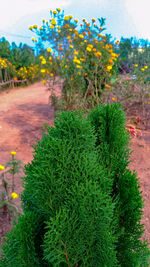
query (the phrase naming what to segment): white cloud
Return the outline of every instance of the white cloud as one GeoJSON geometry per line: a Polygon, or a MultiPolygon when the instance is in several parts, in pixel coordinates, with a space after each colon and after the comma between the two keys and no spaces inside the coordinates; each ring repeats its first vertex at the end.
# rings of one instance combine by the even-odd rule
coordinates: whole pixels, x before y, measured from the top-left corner
{"type": "Polygon", "coordinates": [[[40,24],[43,18],[49,19],[49,10],[52,9],[53,10],[59,7],[65,10],[65,14],[71,14],[75,17],[81,19],[85,16],[87,19],[102,17],[106,17],[106,28],[108,29],[108,33],[110,33],[114,36],[123,36],[127,37],[134,36],[146,38],[150,39],[149,20],[150,0],[0,0],[1,11],[0,20],[0,38],[1,36],[2,30],[11,33],[26,35],[29,35],[28,26],[35,24],[40,24]]]}
{"type": "Polygon", "coordinates": [[[0,29],[3,30],[7,30],[11,28],[16,22],[24,16],[33,14],[39,12],[43,10],[47,10],[54,9],[57,7],[64,8],[68,5],[69,5],[71,1],[69,0],[41,0],[4,0],[0,0],[1,9],[0,22],[0,29]]]}
{"type": "Polygon", "coordinates": [[[148,0],[125,0],[125,5],[126,9],[130,16],[138,32],[139,37],[142,38],[150,38],[150,21],[149,17],[150,7],[150,1],[148,0]]]}
{"type": "MultiPolygon", "coordinates": [[[[72,2],[77,3],[75,2],[80,2],[81,3],[81,1],[83,2],[82,3],[83,5],[84,3],[86,8],[89,4],[90,5],[94,6],[95,5],[100,7],[98,8],[106,7],[109,3],[110,5],[110,0],[77,0],[73,0],[72,2]]],[[[111,1],[115,1],[113,0],[111,0],[111,1]]]]}

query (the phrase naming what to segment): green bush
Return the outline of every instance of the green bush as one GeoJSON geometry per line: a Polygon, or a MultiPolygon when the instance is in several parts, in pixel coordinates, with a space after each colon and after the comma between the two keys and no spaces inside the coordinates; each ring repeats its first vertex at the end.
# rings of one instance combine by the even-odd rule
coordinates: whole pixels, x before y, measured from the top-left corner
{"type": "Polygon", "coordinates": [[[120,107],[120,104],[114,103],[115,104],[99,107],[91,112],[89,119],[94,127],[97,138],[97,149],[99,156],[99,162],[107,171],[109,177],[113,180],[112,193],[112,200],[118,201],[115,207],[114,214],[118,223],[117,232],[119,235],[117,246],[117,257],[121,266],[148,266],[145,260],[149,253],[147,247],[147,243],[140,241],[143,233],[143,225],[140,223],[142,214],[143,203],[139,184],[139,180],[135,172],[131,172],[128,168],[129,162],[129,158],[131,153],[129,147],[129,137],[125,127],[125,116],[123,111],[120,107]]]}
{"type": "Polygon", "coordinates": [[[7,266],[16,267],[16,261],[18,266],[36,266],[43,266],[44,259],[48,266],[88,266],[117,266],[116,253],[115,244],[117,240],[114,234],[115,226],[113,215],[114,205],[111,200],[110,191],[103,192],[100,185],[105,184],[108,178],[98,163],[95,145],[96,138],[93,133],[93,129],[87,120],[75,112],[65,112],[55,122],[55,127],[48,128],[48,135],[44,134],[42,139],[35,148],[34,158],[31,164],[27,164],[24,180],[24,191],[22,195],[23,207],[25,214],[11,233],[3,250],[4,255],[2,258],[3,266],[7,266]],[[29,215],[34,214],[27,229],[31,228],[31,238],[25,231],[29,215]],[[36,241],[38,233],[40,242],[36,241]],[[38,248],[41,247],[41,252],[37,253],[38,248]],[[39,260],[44,257],[42,264],[39,260]],[[43,219],[41,224],[38,218],[43,219]],[[36,230],[41,225],[42,229],[36,230]],[[7,254],[7,249],[12,252],[7,254]],[[16,249],[15,243],[18,247],[16,249]],[[21,243],[21,249],[19,248],[21,243]]]}
{"type": "Polygon", "coordinates": [[[36,213],[26,212],[26,214],[22,216],[19,217],[18,224],[11,231],[6,237],[6,243],[3,247],[3,256],[0,262],[0,266],[15,267],[37,266],[46,266],[40,256],[42,254],[40,246],[42,242],[41,238],[43,234],[43,223],[42,219],[44,219],[36,213]]]}
{"type": "Polygon", "coordinates": [[[34,159],[25,168],[25,176],[23,179],[24,190],[22,194],[22,200],[24,215],[20,217],[17,225],[13,228],[8,236],[2,250],[2,257],[0,262],[0,266],[6,267],[39,266],[85,266],[92,267],[97,266],[102,267],[129,266],[147,266],[149,253],[146,243],[142,243],[141,238],[143,231],[143,227],[140,223],[143,205],[136,174],[127,169],[129,161],[130,152],[128,145],[129,139],[124,126],[125,120],[124,114],[118,104],[107,104],[92,111],[88,118],[77,112],[64,112],[58,116],[53,127],[47,128],[47,134],[43,133],[43,137],[34,148],[34,159]]]}

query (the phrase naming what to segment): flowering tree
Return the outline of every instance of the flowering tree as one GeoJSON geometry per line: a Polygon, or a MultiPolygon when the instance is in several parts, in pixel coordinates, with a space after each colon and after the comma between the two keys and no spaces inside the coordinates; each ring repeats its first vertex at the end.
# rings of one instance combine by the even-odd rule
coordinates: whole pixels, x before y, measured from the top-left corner
{"type": "MultiPolygon", "coordinates": [[[[105,20],[102,18],[98,20],[98,26],[95,19],[93,18],[90,24],[83,18],[83,23],[79,25],[78,20],[73,18],[72,15],[64,16],[64,11],[58,8],[54,11],[50,11],[50,20],[48,21],[43,20],[43,24],[40,28],[36,25],[30,26],[29,29],[37,34],[39,40],[32,38],[37,46],[41,46],[42,43],[49,44],[46,52],[40,56],[41,62],[41,72],[43,76],[43,82],[48,83],[53,80],[54,81],[58,75],[63,79],[63,87],[62,102],[69,108],[80,106],[79,103],[86,107],[89,106],[93,106],[100,103],[102,93],[105,88],[110,89],[110,80],[115,68],[115,62],[118,56],[113,50],[113,46],[110,42],[110,36],[103,34],[105,20]]],[[[54,91],[53,96],[54,98],[54,91]]]]}

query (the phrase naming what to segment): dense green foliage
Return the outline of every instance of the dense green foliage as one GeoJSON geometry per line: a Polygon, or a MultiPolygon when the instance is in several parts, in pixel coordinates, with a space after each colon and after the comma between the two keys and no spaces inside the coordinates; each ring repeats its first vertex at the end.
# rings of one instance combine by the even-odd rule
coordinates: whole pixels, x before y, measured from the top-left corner
{"type": "Polygon", "coordinates": [[[24,190],[22,196],[24,215],[19,218],[19,222],[11,231],[7,238],[6,243],[3,247],[0,265],[4,267],[41,266],[97,266],[101,267],[106,266],[124,266],[128,267],[133,266],[148,266],[148,258],[149,252],[147,248],[147,244],[141,242],[141,238],[143,231],[143,227],[140,223],[143,205],[141,194],[139,190],[139,183],[135,172],[131,172],[128,167],[130,153],[128,144],[129,138],[124,126],[125,120],[124,114],[118,104],[107,104],[107,106],[100,106],[89,114],[88,118],[77,112],[64,112],[55,119],[55,127],[48,128],[47,134],[43,134],[42,138],[34,148],[34,159],[25,168],[26,175],[23,179],[24,190]]]}
{"type": "Polygon", "coordinates": [[[4,37],[0,39],[0,82],[10,81],[11,80],[25,79],[31,81],[36,78],[37,79],[40,73],[39,70],[39,59],[37,55],[35,55],[33,48],[32,48],[26,44],[22,44],[21,42],[19,46],[17,46],[14,41],[10,46],[10,44],[4,37]]]}
{"type": "Polygon", "coordinates": [[[143,225],[140,224],[141,218],[143,205],[142,198],[140,191],[139,181],[137,177],[135,172],[131,172],[128,168],[130,152],[128,143],[129,139],[128,134],[124,126],[125,124],[125,119],[124,112],[120,109],[118,113],[118,104],[110,105],[109,103],[107,106],[99,107],[91,112],[89,118],[96,131],[97,137],[97,150],[99,154],[99,163],[107,170],[109,175],[113,182],[112,193],[112,199],[117,199],[117,204],[115,210],[115,215],[117,219],[118,223],[118,227],[117,232],[119,233],[119,237],[117,247],[117,253],[119,261],[121,264],[121,266],[141,266],[141,259],[144,260],[143,256],[146,251],[146,245],[140,239],[142,235],[143,231],[143,225]]]}
{"type": "Polygon", "coordinates": [[[20,43],[20,44],[21,45],[17,46],[14,41],[11,45],[4,37],[0,39],[0,57],[6,59],[14,65],[16,65],[15,66],[17,70],[21,67],[27,67],[33,65],[31,64],[36,64],[38,63],[37,59],[38,59],[35,55],[34,50],[29,46],[25,44],[20,43]]]}
{"type": "Polygon", "coordinates": [[[120,55],[118,59],[118,66],[121,72],[133,72],[134,70],[134,64],[138,64],[140,68],[144,67],[145,65],[149,65],[150,63],[150,43],[148,40],[140,39],[132,38],[134,37],[128,38],[123,38],[123,36],[120,40],[119,46],[117,49],[117,53],[118,51],[120,55]]]}

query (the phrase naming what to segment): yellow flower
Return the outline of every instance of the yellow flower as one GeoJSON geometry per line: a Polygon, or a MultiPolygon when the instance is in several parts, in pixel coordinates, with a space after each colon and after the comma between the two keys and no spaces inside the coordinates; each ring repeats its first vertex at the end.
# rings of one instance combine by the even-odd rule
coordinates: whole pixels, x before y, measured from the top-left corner
{"type": "Polygon", "coordinates": [[[136,67],[138,67],[138,64],[133,65],[136,67]]]}
{"type": "Polygon", "coordinates": [[[69,20],[71,18],[69,16],[65,16],[64,19],[65,20],[69,20]]]}
{"type": "Polygon", "coordinates": [[[0,166],[0,170],[5,170],[5,167],[1,165],[0,166]]]}
{"type": "Polygon", "coordinates": [[[146,69],[149,67],[147,65],[143,67],[146,69]]]}
{"type": "Polygon", "coordinates": [[[33,41],[36,39],[32,38],[30,39],[33,41]]]}
{"type": "Polygon", "coordinates": [[[31,26],[30,25],[29,30],[32,30],[34,28],[31,26]]]}
{"type": "Polygon", "coordinates": [[[33,25],[33,28],[36,29],[37,29],[38,26],[37,25],[33,25]]]}
{"type": "Polygon", "coordinates": [[[92,49],[90,47],[86,47],[86,50],[89,52],[91,52],[92,49]]]}
{"type": "Polygon", "coordinates": [[[45,19],[43,19],[42,21],[44,24],[45,20],[45,19]]]}
{"type": "Polygon", "coordinates": [[[41,64],[44,64],[42,65],[46,64],[46,60],[44,58],[41,62],[41,64]]]}
{"type": "Polygon", "coordinates": [[[46,84],[46,80],[42,80],[42,83],[45,84],[46,84]]]}
{"type": "Polygon", "coordinates": [[[73,45],[68,46],[71,48],[73,48],[73,45]]]}
{"type": "Polygon", "coordinates": [[[97,21],[93,18],[92,21],[93,22],[97,21]]]}
{"type": "Polygon", "coordinates": [[[75,22],[78,23],[78,19],[75,19],[75,22]]]}
{"type": "Polygon", "coordinates": [[[146,69],[142,68],[141,67],[141,71],[144,71],[146,69]]]}
{"type": "Polygon", "coordinates": [[[62,31],[58,30],[57,33],[60,33],[62,31]]]}
{"type": "Polygon", "coordinates": [[[60,8],[56,8],[56,9],[59,13],[61,10],[60,8]]]}
{"type": "Polygon", "coordinates": [[[11,155],[16,155],[16,151],[11,151],[11,155]]]}
{"type": "Polygon", "coordinates": [[[78,55],[78,51],[74,50],[73,56],[74,55],[78,55]]]}
{"type": "Polygon", "coordinates": [[[77,35],[78,35],[78,31],[76,30],[74,30],[74,34],[77,35]]]}
{"type": "Polygon", "coordinates": [[[49,27],[50,29],[54,29],[54,25],[50,25],[49,27]]]}
{"type": "Polygon", "coordinates": [[[95,53],[96,57],[100,57],[102,54],[102,53],[98,51],[98,52],[95,53]]]}
{"type": "Polygon", "coordinates": [[[112,68],[112,66],[110,65],[107,66],[107,71],[110,71],[112,68]]]}
{"type": "Polygon", "coordinates": [[[45,69],[41,69],[41,73],[45,73],[47,71],[45,69]]]}
{"type": "Polygon", "coordinates": [[[56,21],[53,17],[53,19],[51,19],[51,23],[52,25],[56,25],[56,21]]]}
{"type": "Polygon", "coordinates": [[[81,63],[80,60],[79,60],[75,58],[73,60],[75,63],[80,64],[81,63]]]}
{"type": "Polygon", "coordinates": [[[108,62],[108,63],[112,64],[110,63],[113,63],[113,60],[110,58],[108,62]]]}
{"type": "Polygon", "coordinates": [[[82,69],[83,67],[79,65],[76,65],[76,67],[82,69]]]}
{"type": "Polygon", "coordinates": [[[12,192],[11,195],[13,199],[14,199],[18,198],[18,194],[14,192],[12,192]]]}
{"type": "Polygon", "coordinates": [[[105,84],[105,88],[109,89],[110,91],[111,87],[111,86],[107,84],[105,84]]]}
{"type": "Polygon", "coordinates": [[[112,97],[112,101],[115,101],[115,99],[116,98],[112,97]]]}
{"type": "Polygon", "coordinates": [[[67,36],[68,41],[70,38],[71,40],[71,36],[67,36]]]}
{"type": "Polygon", "coordinates": [[[52,73],[49,75],[52,77],[55,75],[52,73]]]}
{"type": "Polygon", "coordinates": [[[79,33],[79,38],[84,38],[84,35],[80,34],[79,33]]]}
{"type": "Polygon", "coordinates": [[[88,44],[88,48],[89,46],[92,50],[93,46],[92,44],[88,44]]]}
{"type": "Polygon", "coordinates": [[[43,28],[44,27],[39,27],[39,30],[42,30],[43,28]]]}
{"type": "Polygon", "coordinates": [[[78,72],[79,75],[81,75],[81,72],[78,72]]]}
{"type": "Polygon", "coordinates": [[[57,11],[53,11],[53,14],[57,14],[57,11]]]}
{"type": "Polygon", "coordinates": [[[51,53],[50,52],[53,50],[51,48],[47,48],[47,52],[51,53]]]}
{"type": "Polygon", "coordinates": [[[119,45],[119,40],[118,40],[114,43],[117,45],[119,45]]]}

